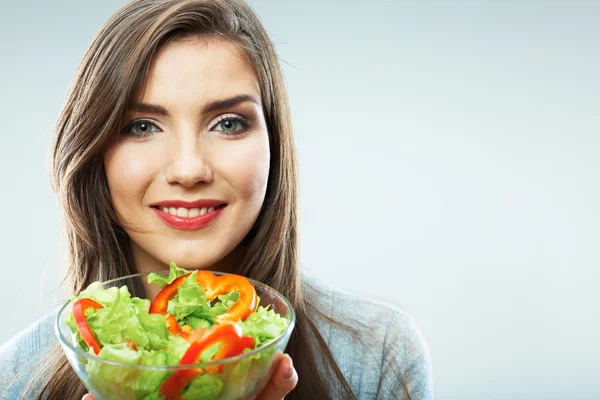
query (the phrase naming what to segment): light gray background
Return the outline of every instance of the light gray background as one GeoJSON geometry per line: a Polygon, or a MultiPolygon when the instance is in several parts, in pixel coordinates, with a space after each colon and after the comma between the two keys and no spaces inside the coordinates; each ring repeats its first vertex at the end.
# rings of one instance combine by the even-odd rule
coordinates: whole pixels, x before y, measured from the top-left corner
{"type": "MultiPolygon", "coordinates": [[[[427,337],[433,356],[438,399],[600,399],[600,385],[597,375],[600,359],[599,284],[600,202],[599,177],[600,4],[596,2],[443,2],[261,1],[252,1],[278,48],[285,65],[299,153],[301,196],[301,257],[304,266],[339,287],[396,303],[412,314],[427,337]]],[[[0,110],[2,116],[0,168],[2,223],[0,243],[2,258],[2,343],[47,312],[57,303],[52,293],[60,279],[60,217],[46,172],[48,143],[70,80],[92,37],[123,1],[0,1],[0,110]]]]}

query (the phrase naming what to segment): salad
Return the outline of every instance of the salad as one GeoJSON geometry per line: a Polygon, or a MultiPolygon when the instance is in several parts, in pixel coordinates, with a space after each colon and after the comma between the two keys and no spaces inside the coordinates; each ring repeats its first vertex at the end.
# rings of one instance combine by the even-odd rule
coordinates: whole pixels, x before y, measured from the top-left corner
{"type": "Polygon", "coordinates": [[[236,363],[211,365],[202,368],[171,370],[134,368],[133,365],[166,366],[205,363],[239,355],[266,345],[282,334],[291,323],[268,306],[262,307],[253,285],[243,276],[228,274],[218,276],[208,271],[188,271],[171,263],[168,277],[154,272],[147,276],[148,283],[158,285],[161,289],[153,301],[131,296],[127,286],[104,288],[100,282],[95,282],[71,299],[72,309],[66,314],[65,321],[73,333],[73,341],[76,346],[101,359],[119,363],[132,364],[132,368],[124,368],[118,364],[90,359],[84,360],[90,387],[101,388],[102,395],[111,398],[126,398],[148,400],[196,399],[206,400],[217,399],[228,390],[234,390],[228,378],[247,377],[252,360],[270,363],[273,351],[259,352],[236,363]]]}

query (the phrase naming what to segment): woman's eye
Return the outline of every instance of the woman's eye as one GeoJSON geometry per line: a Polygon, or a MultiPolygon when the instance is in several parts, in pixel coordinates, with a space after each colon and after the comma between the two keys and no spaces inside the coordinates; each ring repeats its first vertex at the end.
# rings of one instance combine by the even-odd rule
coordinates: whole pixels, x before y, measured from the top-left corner
{"type": "Polygon", "coordinates": [[[145,136],[149,134],[161,131],[156,124],[150,121],[146,120],[136,120],[138,121],[133,121],[126,125],[124,129],[124,133],[133,135],[138,136],[145,136]]]}
{"type": "Polygon", "coordinates": [[[220,131],[227,135],[238,134],[244,131],[249,128],[249,123],[243,119],[239,117],[227,117],[220,120],[211,130],[220,131]]]}

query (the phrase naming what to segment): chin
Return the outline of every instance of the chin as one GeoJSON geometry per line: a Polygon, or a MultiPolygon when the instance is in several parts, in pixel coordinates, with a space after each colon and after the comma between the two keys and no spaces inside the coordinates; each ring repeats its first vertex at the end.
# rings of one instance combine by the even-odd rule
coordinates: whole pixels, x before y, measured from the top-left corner
{"type": "Polygon", "coordinates": [[[179,267],[187,269],[209,269],[215,264],[219,261],[219,257],[203,253],[198,254],[197,250],[196,252],[182,253],[173,254],[172,256],[166,255],[162,259],[167,268],[170,262],[175,262],[179,267]]]}
{"type": "Polygon", "coordinates": [[[150,266],[148,270],[168,269],[169,263],[174,261],[180,268],[194,269],[220,270],[239,256],[236,250],[238,243],[235,232],[226,234],[216,235],[207,239],[185,238],[162,236],[140,236],[131,238],[136,262],[150,266]]]}

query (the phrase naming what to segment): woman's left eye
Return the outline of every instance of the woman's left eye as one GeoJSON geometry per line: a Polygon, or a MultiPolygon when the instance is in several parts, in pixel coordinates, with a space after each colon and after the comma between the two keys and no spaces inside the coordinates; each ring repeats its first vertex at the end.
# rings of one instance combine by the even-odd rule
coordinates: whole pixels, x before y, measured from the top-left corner
{"type": "Polygon", "coordinates": [[[250,127],[249,122],[245,119],[241,117],[237,116],[229,116],[223,118],[216,124],[210,130],[220,131],[228,135],[233,135],[242,133],[250,127]]]}

